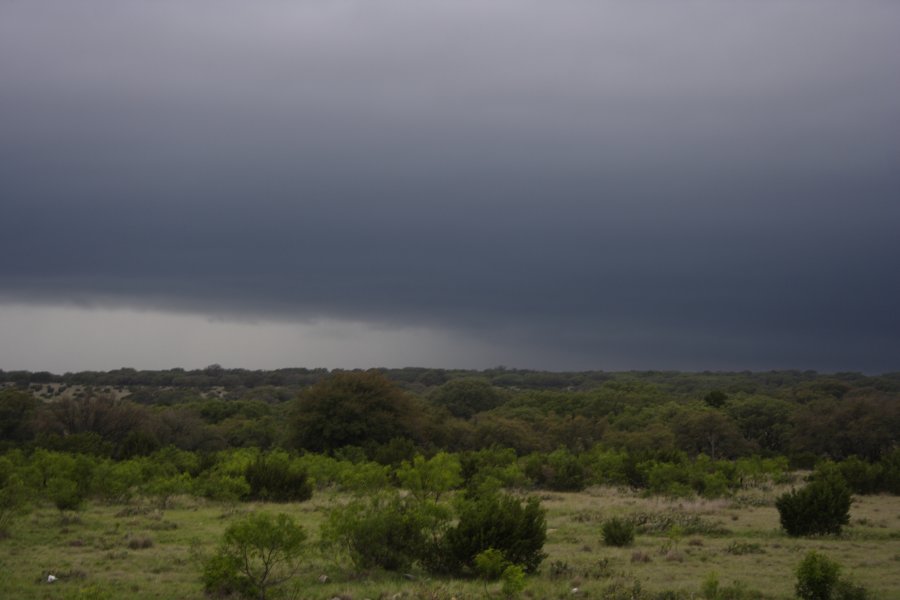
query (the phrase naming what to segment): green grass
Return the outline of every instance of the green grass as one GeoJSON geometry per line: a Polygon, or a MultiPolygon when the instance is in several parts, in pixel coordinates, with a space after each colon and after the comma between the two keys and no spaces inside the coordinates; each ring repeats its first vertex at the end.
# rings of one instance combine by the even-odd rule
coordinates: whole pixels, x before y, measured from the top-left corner
{"type": "MultiPolygon", "coordinates": [[[[697,593],[705,577],[715,571],[722,585],[739,582],[774,599],[793,598],[794,570],[808,550],[817,550],[838,561],[848,575],[867,586],[876,598],[900,600],[900,498],[887,496],[857,497],[851,509],[851,524],[840,538],[789,538],[780,531],[773,490],[763,498],[704,501],[670,501],[607,488],[596,488],[583,493],[541,493],[543,505],[548,509],[547,558],[539,574],[529,579],[524,598],[572,598],[571,588],[578,588],[578,597],[601,598],[611,585],[632,586],[636,580],[645,591],[684,590],[697,593]],[[699,529],[674,534],[670,531],[638,532],[634,545],[622,548],[603,546],[601,534],[602,520],[614,516],[631,517],[638,514],[661,516],[699,529]],[[728,534],[706,534],[703,529],[728,530],[728,534]]],[[[0,541],[0,598],[33,599],[204,599],[199,577],[201,559],[213,551],[233,515],[226,506],[189,498],[178,498],[175,507],[162,513],[133,504],[126,507],[93,504],[73,518],[62,520],[58,511],[47,506],[35,509],[13,528],[11,537],[0,541]],[[45,583],[49,573],[59,578],[55,583],[45,583]]],[[[302,523],[310,535],[309,555],[291,590],[295,598],[361,600],[365,598],[424,598],[435,600],[485,597],[485,586],[479,581],[433,579],[424,574],[355,573],[348,562],[317,546],[318,529],[328,508],[342,498],[322,492],[306,503],[277,505],[241,504],[236,514],[251,510],[289,513],[302,523]],[[318,582],[321,575],[329,577],[326,583],[318,582]]],[[[493,597],[500,597],[498,584],[486,588],[493,597]]]]}

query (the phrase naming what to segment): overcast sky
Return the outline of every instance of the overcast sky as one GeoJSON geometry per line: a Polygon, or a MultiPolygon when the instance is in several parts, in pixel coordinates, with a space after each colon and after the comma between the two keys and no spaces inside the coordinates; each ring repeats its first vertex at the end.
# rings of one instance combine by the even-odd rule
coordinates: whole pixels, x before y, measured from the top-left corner
{"type": "Polygon", "coordinates": [[[900,371],[900,3],[893,0],[542,0],[0,0],[0,369],[52,370],[226,366],[247,368],[418,366],[483,368],[752,370],[789,369],[900,371]]]}

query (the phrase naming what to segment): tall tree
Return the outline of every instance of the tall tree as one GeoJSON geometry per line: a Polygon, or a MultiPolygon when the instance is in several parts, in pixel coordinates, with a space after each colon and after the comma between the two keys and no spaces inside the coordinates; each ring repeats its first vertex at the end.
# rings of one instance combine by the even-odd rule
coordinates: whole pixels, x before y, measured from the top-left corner
{"type": "Polygon", "coordinates": [[[319,452],[330,452],[345,446],[372,447],[387,443],[394,438],[407,437],[418,439],[419,421],[422,413],[411,398],[380,373],[376,371],[338,373],[313,385],[302,393],[297,402],[293,421],[294,429],[294,443],[298,448],[319,452]]]}

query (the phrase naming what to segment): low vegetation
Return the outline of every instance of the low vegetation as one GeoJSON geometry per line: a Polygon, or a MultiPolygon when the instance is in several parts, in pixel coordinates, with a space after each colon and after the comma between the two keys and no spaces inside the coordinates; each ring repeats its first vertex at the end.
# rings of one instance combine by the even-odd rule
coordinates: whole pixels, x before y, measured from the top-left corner
{"type": "Polygon", "coordinates": [[[281,373],[282,377],[212,367],[191,377],[185,371],[165,386],[150,387],[144,378],[179,374],[141,372],[55,376],[36,374],[41,389],[17,373],[0,392],[0,570],[0,597],[35,598],[179,597],[322,598],[584,597],[643,599],[816,598],[831,599],[900,598],[900,450],[896,443],[899,380],[846,375],[829,378],[805,374],[713,375],[645,374],[545,374],[499,370],[478,374],[435,371],[281,373]],[[106,390],[89,386],[107,378],[106,390]]]}

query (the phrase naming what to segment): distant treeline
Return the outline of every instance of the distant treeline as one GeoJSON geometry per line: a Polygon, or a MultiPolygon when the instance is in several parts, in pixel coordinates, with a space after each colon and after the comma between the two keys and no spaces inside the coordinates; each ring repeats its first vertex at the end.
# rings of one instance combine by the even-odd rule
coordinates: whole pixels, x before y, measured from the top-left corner
{"type": "MultiPolygon", "coordinates": [[[[792,370],[761,372],[704,372],[648,371],[612,372],[600,371],[554,372],[501,367],[483,370],[456,370],[425,368],[374,369],[392,381],[415,391],[442,385],[454,379],[477,378],[499,388],[587,391],[612,383],[625,384],[629,382],[652,386],[662,393],[682,396],[720,390],[730,394],[777,394],[793,388],[801,396],[826,390],[833,394],[856,389],[868,389],[891,393],[900,393],[900,372],[869,376],[854,372],[820,374],[815,371],[792,370]]],[[[265,386],[300,388],[311,385],[335,373],[363,372],[359,370],[288,368],[268,370],[227,369],[216,364],[202,369],[137,370],[129,367],[108,371],[88,371],[60,374],[41,372],[0,370],[0,382],[21,385],[54,383],[67,385],[131,387],[140,386],[209,389],[222,388],[237,391],[265,386]]]]}
{"type": "Polygon", "coordinates": [[[464,452],[496,447],[513,450],[518,456],[564,450],[580,455],[597,447],[639,456],[642,460],[705,456],[713,460],[758,456],[764,458],[787,457],[792,467],[811,467],[821,460],[843,460],[853,456],[875,463],[897,446],[900,423],[900,374],[867,376],[856,373],[820,374],[806,370],[756,373],[603,372],[555,373],[497,368],[484,371],[409,369],[354,371],[294,369],[251,371],[212,366],[199,370],[81,372],[56,375],[48,373],[0,372],[0,449],[43,449],[123,459],[149,455],[169,446],[198,453],[248,447],[358,456],[385,464],[441,451],[464,452]]]}

